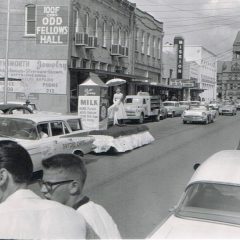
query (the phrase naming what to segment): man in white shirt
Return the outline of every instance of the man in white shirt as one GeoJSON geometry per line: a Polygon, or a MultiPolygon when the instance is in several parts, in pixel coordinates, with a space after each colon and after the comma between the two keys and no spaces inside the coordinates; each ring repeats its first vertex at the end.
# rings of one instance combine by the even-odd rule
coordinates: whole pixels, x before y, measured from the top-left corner
{"type": "Polygon", "coordinates": [[[26,187],[32,177],[33,165],[30,156],[23,147],[12,141],[5,140],[0,142],[0,217],[0,239],[60,239],[78,239],[86,237],[86,223],[84,219],[72,209],[54,201],[50,201],[42,199],[26,187]]]}
{"type": "Polygon", "coordinates": [[[82,194],[83,187],[86,179],[87,173],[85,166],[82,160],[77,156],[73,154],[58,154],[42,161],[43,169],[43,179],[41,185],[41,192],[44,194],[45,198],[57,201],[63,204],[71,207],[75,209],[84,217],[86,221],[92,228],[98,236],[102,239],[120,239],[121,236],[118,230],[117,226],[112,218],[105,209],[101,206],[89,200],[90,199],[82,194]],[[65,182],[65,184],[54,188],[55,182],[60,182],[58,181],[65,182]]]}

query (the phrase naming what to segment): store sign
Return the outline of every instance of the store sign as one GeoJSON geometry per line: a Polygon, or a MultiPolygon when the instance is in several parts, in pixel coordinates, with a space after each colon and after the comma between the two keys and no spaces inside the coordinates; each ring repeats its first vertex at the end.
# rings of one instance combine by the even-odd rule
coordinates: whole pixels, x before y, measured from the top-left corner
{"type": "Polygon", "coordinates": [[[177,45],[177,79],[182,79],[183,75],[183,68],[184,52],[184,39],[182,38],[175,38],[174,41],[174,45],[177,45]]]}
{"type": "MultiPolygon", "coordinates": [[[[22,92],[26,94],[34,93],[61,94],[66,94],[67,68],[67,60],[33,60],[13,59],[9,59],[8,78],[8,92],[22,92]]],[[[0,79],[4,79],[5,75],[5,60],[0,58],[0,79]]],[[[0,81],[0,92],[4,92],[4,81],[0,81]]]]}
{"type": "Polygon", "coordinates": [[[61,45],[66,45],[68,42],[68,34],[69,30],[68,23],[68,7],[66,6],[37,6],[37,11],[36,32],[36,43],[39,44],[61,45]]]}

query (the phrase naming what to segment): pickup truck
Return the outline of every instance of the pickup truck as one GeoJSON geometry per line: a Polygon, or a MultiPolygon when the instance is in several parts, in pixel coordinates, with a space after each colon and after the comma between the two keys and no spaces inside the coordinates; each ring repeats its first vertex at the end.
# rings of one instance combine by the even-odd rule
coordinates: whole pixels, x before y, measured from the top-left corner
{"type": "Polygon", "coordinates": [[[165,112],[163,106],[161,106],[161,101],[159,96],[151,96],[146,92],[140,92],[136,95],[127,95],[124,102],[124,107],[127,115],[127,119],[130,120],[137,120],[139,124],[140,123],[144,123],[144,119],[151,118],[156,121],[158,121],[161,119],[165,118],[165,112]]]}

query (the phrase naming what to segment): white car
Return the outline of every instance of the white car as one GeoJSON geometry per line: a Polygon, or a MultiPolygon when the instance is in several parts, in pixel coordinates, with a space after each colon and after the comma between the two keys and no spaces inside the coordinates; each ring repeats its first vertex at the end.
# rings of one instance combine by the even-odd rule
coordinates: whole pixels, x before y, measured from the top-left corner
{"type": "Polygon", "coordinates": [[[219,114],[222,115],[231,115],[233,116],[237,114],[237,109],[235,105],[225,104],[227,105],[222,105],[219,109],[219,114]]]}
{"type": "Polygon", "coordinates": [[[240,150],[225,150],[215,154],[206,160],[203,164],[199,166],[186,187],[182,197],[170,216],[147,237],[149,238],[160,239],[165,238],[176,239],[207,239],[220,238],[222,239],[239,238],[240,234],[240,163],[239,165],[240,154],[240,150]]]}
{"type": "Polygon", "coordinates": [[[214,121],[216,117],[216,110],[212,110],[207,107],[209,106],[198,105],[200,106],[190,106],[190,108],[189,110],[185,110],[182,115],[182,119],[184,124],[188,123],[192,123],[199,122],[206,124],[213,122],[215,122],[214,121]]]}
{"type": "Polygon", "coordinates": [[[90,152],[95,148],[94,141],[94,137],[88,135],[88,131],[82,130],[81,120],[78,116],[66,115],[50,115],[27,114],[23,115],[5,115],[0,116],[0,141],[7,138],[17,142],[27,149],[32,158],[35,172],[41,170],[41,160],[58,153],[73,153],[81,156],[90,152]]]}
{"type": "Polygon", "coordinates": [[[164,106],[167,110],[168,116],[173,117],[181,115],[185,109],[184,107],[180,105],[178,101],[166,101],[164,102],[163,103],[164,106]]]}

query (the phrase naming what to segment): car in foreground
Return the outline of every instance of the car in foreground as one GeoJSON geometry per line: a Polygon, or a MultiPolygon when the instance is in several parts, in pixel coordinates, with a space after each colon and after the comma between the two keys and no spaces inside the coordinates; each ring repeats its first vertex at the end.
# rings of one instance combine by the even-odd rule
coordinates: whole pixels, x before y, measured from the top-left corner
{"type": "Polygon", "coordinates": [[[173,117],[178,116],[182,114],[184,110],[184,107],[180,106],[179,102],[177,101],[167,101],[163,102],[164,107],[168,110],[167,111],[169,117],[173,117]]]}
{"type": "Polygon", "coordinates": [[[237,114],[237,110],[235,105],[232,105],[228,104],[226,105],[222,105],[219,109],[219,115],[231,115],[233,116],[237,114]]]}
{"type": "Polygon", "coordinates": [[[149,235],[148,238],[160,239],[165,238],[174,238],[181,239],[185,238],[192,239],[208,239],[219,238],[224,239],[235,238],[239,238],[240,234],[240,163],[239,165],[240,154],[240,150],[225,150],[214,154],[198,167],[186,187],[181,199],[168,218],[149,235]]]}
{"type": "Polygon", "coordinates": [[[216,117],[216,110],[212,110],[207,107],[209,106],[204,106],[201,105],[197,106],[190,106],[190,108],[189,110],[185,110],[182,115],[182,119],[184,124],[189,123],[202,123],[207,124],[213,122],[215,122],[214,121],[216,117]]]}
{"type": "Polygon", "coordinates": [[[73,153],[81,156],[90,152],[95,148],[93,142],[95,137],[89,136],[88,131],[82,130],[81,120],[78,116],[66,115],[46,115],[31,114],[27,115],[0,115],[0,139],[9,139],[17,142],[27,149],[32,158],[34,166],[34,171],[41,171],[41,160],[58,153],[73,153]]]}

